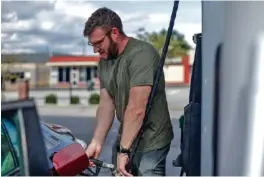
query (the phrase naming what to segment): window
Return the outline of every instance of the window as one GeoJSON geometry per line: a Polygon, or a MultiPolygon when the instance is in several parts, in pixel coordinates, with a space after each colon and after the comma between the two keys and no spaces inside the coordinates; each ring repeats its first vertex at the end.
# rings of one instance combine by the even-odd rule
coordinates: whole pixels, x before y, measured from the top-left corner
{"type": "Polygon", "coordinates": [[[1,175],[3,176],[16,173],[20,170],[19,169],[18,160],[20,156],[19,155],[18,133],[16,127],[12,121],[5,118],[1,118],[2,120],[1,139],[1,175]]]}
{"type": "Polygon", "coordinates": [[[16,168],[14,157],[13,158],[12,151],[10,145],[8,141],[7,135],[4,132],[2,127],[1,132],[1,176],[5,176],[6,175],[16,168]]]}
{"type": "Polygon", "coordinates": [[[3,118],[2,122],[3,122],[4,125],[7,132],[8,136],[11,141],[13,148],[14,148],[17,159],[20,157],[19,152],[19,141],[18,132],[14,122],[13,121],[15,120],[10,120],[3,118]]]}
{"type": "Polygon", "coordinates": [[[94,77],[97,78],[98,76],[98,67],[96,65],[94,68],[94,77]]]}
{"type": "Polygon", "coordinates": [[[4,74],[5,76],[5,81],[8,81],[12,84],[18,83],[16,82],[20,80],[20,79],[24,79],[25,76],[23,75],[25,75],[24,72],[9,72],[4,74]]]}
{"type": "Polygon", "coordinates": [[[82,82],[84,82],[86,80],[86,76],[85,69],[84,67],[81,67],[80,70],[79,80],[82,82]]]}
{"type": "Polygon", "coordinates": [[[68,66],[66,69],[66,82],[70,82],[70,68],[68,66]]]}
{"type": "Polygon", "coordinates": [[[1,157],[2,155],[1,164],[1,175],[9,175],[18,175],[18,174],[20,170],[20,163],[23,163],[23,159],[21,155],[20,156],[21,152],[20,136],[19,138],[20,133],[18,129],[17,130],[18,124],[17,126],[18,116],[18,112],[16,111],[5,111],[7,112],[2,112],[1,123],[2,126],[1,133],[2,142],[0,143],[2,144],[1,149],[1,157]]]}
{"type": "Polygon", "coordinates": [[[61,82],[69,82],[70,80],[70,69],[68,66],[67,68],[59,67],[58,70],[58,81],[61,82]]]}
{"type": "Polygon", "coordinates": [[[91,79],[91,70],[88,66],[86,69],[86,81],[90,81],[91,79]]]}
{"type": "Polygon", "coordinates": [[[58,69],[59,74],[58,75],[58,80],[59,82],[63,82],[63,69],[64,68],[60,67],[58,69]]]}

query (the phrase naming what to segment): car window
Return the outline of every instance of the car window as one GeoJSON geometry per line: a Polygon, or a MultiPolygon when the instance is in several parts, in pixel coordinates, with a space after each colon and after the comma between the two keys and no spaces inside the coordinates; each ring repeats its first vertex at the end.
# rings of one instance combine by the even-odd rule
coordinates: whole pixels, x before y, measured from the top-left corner
{"type": "Polygon", "coordinates": [[[9,137],[11,141],[12,145],[15,150],[16,156],[18,160],[20,156],[19,149],[19,141],[18,132],[14,122],[11,120],[7,120],[9,119],[2,118],[2,121],[7,131],[9,137]]]}
{"type": "Polygon", "coordinates": [[[21,155],[21,149],[22,147],[20,142],[20,138],[19,136],[20,134],[18,122],[18,116],[17,112],[11,112],[1,117],[1,121],[2,125],[1,134],[3,133],[2,138],[4,135],[6,142],[8,148],[9,146],[9,150],[6,155],[5,159],[2,159],[2,174],[6,173],[10,173],[15,175],[24,168],[20,166],[23,165],[23,159],[21,155]]]}
{"type": "Polygon", "coordinates": [[[12,153],[12,150],[8,141],[8,140],[7,136],[3,130],[3,128],[2,126],[1,133],[1,176],[4,176],[16,169],[17,166],[16,165],[14,157],[14,153],[12,153]]]}

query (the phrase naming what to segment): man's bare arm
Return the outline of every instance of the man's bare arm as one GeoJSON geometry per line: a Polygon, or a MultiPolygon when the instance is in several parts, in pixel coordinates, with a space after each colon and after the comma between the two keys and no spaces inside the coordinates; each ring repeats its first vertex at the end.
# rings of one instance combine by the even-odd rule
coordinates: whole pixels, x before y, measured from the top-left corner
{"type": "Polygon", "coordinates": [[[100,101],[99,105],[97,109],[96,117],[97,121],[96,128],[94,134],[93,140],[95,140],[101,144],[103,144],[106,137],[112,125],[114,119],[115,113],[115,108],[114,103],[111,97],[107,91],[106,89],[101,89],[100,92],[100,101]]]}
{"type": "Polygon", "coordinates": [[[120,145],[121,144],[123,148],[130,148],[134,140],[138,134],[143,122],[145,115],[146,107],[151,90],[151,86],[136,86],[131,88],[129,97],[129,101],[124,115],[123,128],[120,145]]]}

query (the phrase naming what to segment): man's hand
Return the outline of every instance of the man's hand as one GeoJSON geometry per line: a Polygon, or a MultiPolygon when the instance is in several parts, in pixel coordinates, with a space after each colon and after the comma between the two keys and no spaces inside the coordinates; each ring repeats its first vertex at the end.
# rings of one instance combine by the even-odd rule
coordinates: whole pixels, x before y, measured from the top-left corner
{"type": "MultiPolygon", "coordinates": [[[[89,159],[90,158],[97,159],[99,156],[102,149],[102,143],[99,142],[95,140],[92,140],[92,141],[89,145],[85,152],[86,152],[86,153],[89,159]]],[[[93,162],[89,162],[91,163],[89,165],[94,167],[95,166],[93,162]]]]}
{"type": "MultiPolygon", "coordinates": [[[[90,158],[96,159],[98,158],[105,140],[105,138],[111,127],[114,119],[114,113],[115,109],[113,101],[106,89],[100,89],[100,101],[99,105],[97,109],[96,118],[97,122],[94,134],[93,139],[86,150],[86,153],[89,159],[90,158]]],[[[90,166],[95,166],[94,163],[90,162],[90,166]]]]}
{"type": "Polygon", "coordinates": [[[128,154],[122,153],[118,153],[117,156],[117,168],[119,172],[122,176],[134,176],[126,171],[126,167],[129,161],[129,159],[128,154]]]}

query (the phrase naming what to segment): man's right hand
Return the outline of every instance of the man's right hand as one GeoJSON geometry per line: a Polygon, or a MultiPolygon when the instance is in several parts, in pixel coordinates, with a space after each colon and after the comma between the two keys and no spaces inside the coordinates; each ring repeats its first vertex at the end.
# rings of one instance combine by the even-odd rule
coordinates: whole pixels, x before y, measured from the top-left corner
{"type": "MultiPolygon", "coordinates": [[[[112,125],[114,119],[115,113],[115,107],[113,99],[105,88],[101,88],[103,89],[100,89],[100,102],[97,109],[96,114],[96,127],[94,133],[93,138],[91,142],[86,150],[86,153],[89,159],[90,158],[96,159],[98,158],[101,151],[106,137],[112,125]]],[[[94,163],[89,162],[91,166],[95,166],[94,163]]]]}
{"type": "MultiPolygon", "coordinates": [[[[90,158],[97,159],[99,156],[102,149],[102,143],[100,143],[100,142],[96,140],[92,140],[85,152],[86,152],[86,153],[89,159],[90,158]]],[[[95,166],[93,162],[89,162],[91,163],[89,165],[94,167],[95,166]]]]}

